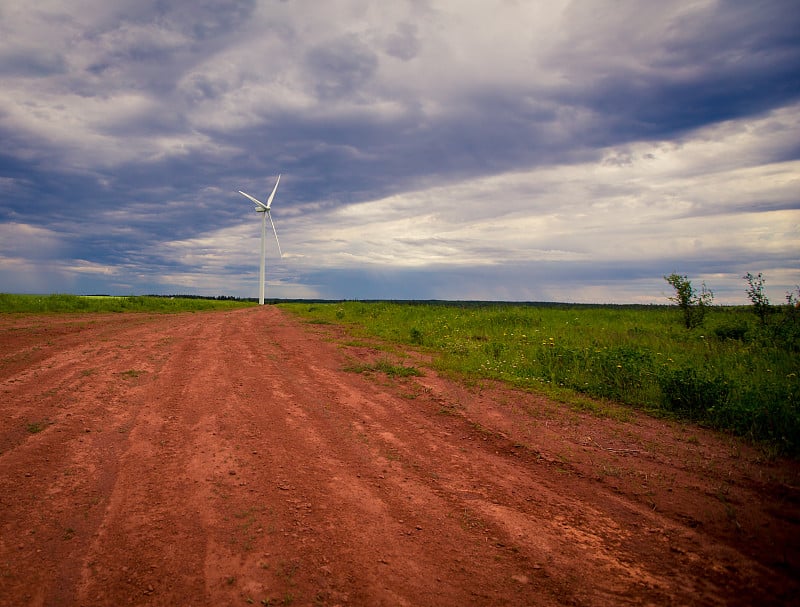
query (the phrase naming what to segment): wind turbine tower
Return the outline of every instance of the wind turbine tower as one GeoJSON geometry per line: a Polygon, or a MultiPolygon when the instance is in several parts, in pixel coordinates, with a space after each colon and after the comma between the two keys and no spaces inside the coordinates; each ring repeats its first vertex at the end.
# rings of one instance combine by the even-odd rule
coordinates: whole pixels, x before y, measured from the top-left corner
{"type": "Polygon", "coordinates": [[[271,216],[271,205],[275,196],[281,176],[279,175],[275,185],[265,204],[252,196],[242,191],[238,192],[256,204],[255,210],[262,214],[261,239],[261,251],[259,287],[259,304],[264,305],[265,283],[266,240],[266,222],[268,217],[274,233],[280,256],[282,257],[282,253],[275,226],[271,216]]]}

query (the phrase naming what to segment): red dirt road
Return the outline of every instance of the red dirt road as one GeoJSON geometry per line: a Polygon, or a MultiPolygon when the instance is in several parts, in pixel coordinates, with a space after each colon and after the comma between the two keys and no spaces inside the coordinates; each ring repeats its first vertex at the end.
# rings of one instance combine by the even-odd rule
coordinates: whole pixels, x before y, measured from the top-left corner
{"type": "Polygon", "coordinates": [[[346,371],[352,361],[373,361],[388,354],[364,345],[349,345],[338,329],[304,323],[271,306],[237,311],[172,315],[0,316],[0,605],[433,605],[796,605],[800,591],[800,464],[766,458],[738,441],[693,427],[632,415],[626,422],[581,414],[537,396],[490,384],[466,387],[437,376],[416,353],[404,362],[424,369],[424,377],[398,378],[346,371]]]}

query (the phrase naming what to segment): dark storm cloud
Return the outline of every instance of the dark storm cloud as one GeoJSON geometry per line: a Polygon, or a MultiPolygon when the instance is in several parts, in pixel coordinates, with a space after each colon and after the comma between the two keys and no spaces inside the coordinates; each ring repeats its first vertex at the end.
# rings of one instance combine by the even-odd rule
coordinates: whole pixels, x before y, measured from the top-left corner
{"type": "Polygon", "coordinates": [[[306,59],[309,70],[308,77],[318,95],[323,102],[343,97],[358,98],[362,87],[374,76],[378,66],[377,56],[368,46],[353,36],[348,36],[316,47],[310,50],[306,59]]]}
{"type": "Polygon", "coordinates": [[[0,54],[0,76],[12,76],[41,77],[64,73],[66,69],[66,64],[63,57],[58,53],[51,50],[34,48],[28,49],[6,50],[0,54]]]}
{"type": "Polygon", "coordinates": [[[653,5],[642,6],[638,3],[620,3],[621,17],[630,18],[629,24],[619,24],[624,35],[619,36],[619,30],[601,30],[605,17],[596,3],[574,3],[571,8],[578,27],[556,51],[552,60],[575,68],[570,86],[556,93],[560,101],[585,107],[600,116],[608,128],[598,131],[597,143],[607,145],[626,140],[665,136],[707,124],[766,111],[797,99],[800,95],[800,48],[796,36],[800,23],[800,14],[790,2],[720,2],[663,22],[665,15],[653,5]],[[661,41],[642,39],[652,30],[662,34],[661,41]]]}

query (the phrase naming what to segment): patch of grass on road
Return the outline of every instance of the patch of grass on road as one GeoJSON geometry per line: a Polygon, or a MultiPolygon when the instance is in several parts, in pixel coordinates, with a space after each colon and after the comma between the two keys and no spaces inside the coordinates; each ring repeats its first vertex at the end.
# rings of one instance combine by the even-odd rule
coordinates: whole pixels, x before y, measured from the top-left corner
{"type": "Polygon", "coordinates": [[[355,363],[348,365],[343,369],[346,371],[356,373],[380,372],[392,377],[401,377],[422,376],[423,372],[413,366],[397,365],[386,359],[381,359],[373,363],[355,363]]]}
{"type": "Polygon", "coordinates": [[[26,424],[26,429],[28,433],[33,434],[39,433],[46,429],[50,424],[48,421],[38,421],[34,422],[30,422],[26,424]]]}

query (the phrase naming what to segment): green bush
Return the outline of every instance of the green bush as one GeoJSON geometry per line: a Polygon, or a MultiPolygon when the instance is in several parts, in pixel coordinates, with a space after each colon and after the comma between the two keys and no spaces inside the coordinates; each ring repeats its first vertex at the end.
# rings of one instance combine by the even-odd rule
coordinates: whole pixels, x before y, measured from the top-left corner
{"type": "Polygon", "coordinates": [[[783,313],[779,316],[771,326],[772,336],[777,346],[795,353],[800,352],[800,314],[795,307],[788,305],[783,307],[783,313]]]}
{"type": "Polygon", "coordinates": [[[713,292],[703,283],[699,292],[694,288],[688,277],[674,273],[663,278],[675,289],[675,296],[668,298],[679,306],[683,313],[684,325],[687,329],[702,326],[708,307],[713,303],[713,292]]]}
{"type": "Polygon", "coordinates": [[[595,374],[595,384],[592,391],[594,394],[630,403],[636,399],[631,396],[639,395],[652,376],[653,362],[652,356],[648,351],[625,345],[605,349],[598,353],[594,360],[595,374]]]}
{"type": "Polygon", "coordinates": [[[724,324],[716,327],[712,330],[718,339],[725,340],[733,340],[744,341],[746,335],[749,329],[747,323],[737,323],[735,324],[724,324]]]}
{"type": "Polygon", "coordinates": [[[692,420],[703,420],[709,418],[709,413],[719,408],[725,408],[728,403],[730,388],[728,384],[722,377],[709,375],[691,368],[683,368],[675,370],[665,371],[659,377],[659,383],[662,391],[665,409],[692,420]]]}

